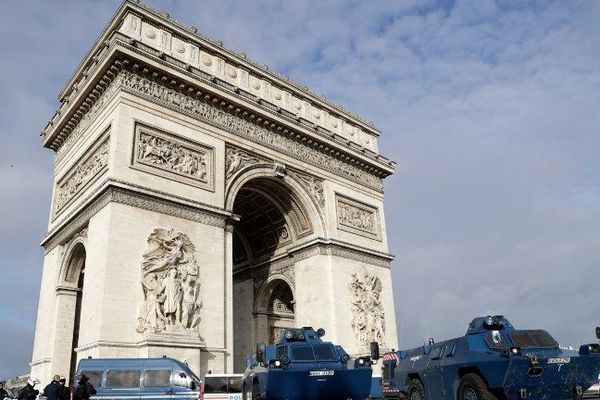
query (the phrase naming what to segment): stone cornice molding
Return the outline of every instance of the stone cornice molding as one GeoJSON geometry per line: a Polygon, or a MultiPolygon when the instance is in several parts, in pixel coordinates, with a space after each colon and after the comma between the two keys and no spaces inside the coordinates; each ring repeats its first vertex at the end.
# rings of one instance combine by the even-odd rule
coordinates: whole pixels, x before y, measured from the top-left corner
{"type": "MultiPolygon", "coordinates": [[[[64,101],[73,91],[94,65],[94,59],[102,52],[105,41],[124,24],[129,16],[134,16],[140,20],[140,27],[131,26],[133,34],[135,29],[141,28],[141,21],[168,33],[169,37],[194,47],[202,51],[213,55],[224,61],[244,70],[250,71],[258,77],[268,82],[274,82],[279,86],[301,98],[304,98],[342,119],[350,121],[371,135],[378,136],[380,132],[374,125],[372,121],[365,121],[356,114],[329,100],[324,96],[313,93],[306,86],[293,82],[287,76],[276,73],[266,65],[259,64],[251,59],[244,53],[239,53],[225,47],[222,41],[213,39],[199,33],[197,28],[183,24],[171,17],[168,13],[156,10],[136,0],[125,0],[113,16],[110,21],[74,72],[59,95],[59,100],[64,101]]],[[[141,37],[141,31],[136,36],[141,37]]]]}
{"type": "MultiPolygon", "coordinates": [[[[145,61],[151,60],[159,65],[174,69],[181,75],[193,80],[194,84],[200,83],[204,86],[209,86],[211,91],[236,99],[236,104],[228,104],[229,107],[245,107],[249,105],[269,115],[273,115],[298,129],[310,132],[307,138],[301,138],[311,144],[316,139],[325,143],[315,143],[316,147],[332,141],[328,146],[333,146],[332,151],[342,158],[354,162],[375,174],[379,173],[384,177],[393,173],[395,163],[368,148],[358,144],[344,136],[330,131],[259,98],[217,77],[183,62],[163,52],[153,49],[118,32],[113,32],[111,37],[102,42],[101,51],[94,57],[91,65],[87,68],[80,81],[74,86],[76,90],[72,90],[59,109],[42,133],[44,146],[57,150],[88,112],[94,114],[93,106],[101,95],[103,102],[108,102],[111,98],[102,95],[107,89],[114,76],[121,67],[118,61],[110,63],[126,50],[129,55],[135,54],[144,57],[145,61]]],[[[274,121],[263,121],[267,126],[272,125],[274,121]]],[[[305,135],[305,133],[294,132],[295,135],[305,135]]],[[[288,126],[281,127],[276,129],[284,129],[288,126]]],[[[167,76],[167,82],[171,80],[167,76]]]]}
{"type": "Polygon", "coordinates": [[[278,272],[287,268],[291,267],[298,262],[316,255],[325,255],[341,257],[389,269],[394,258],[393,255],[354,245],[346,242],[330,239],[318,238],[301,245],[295,248],[288,249],[285,253],[273,258],[245,268],[236,273],[234,276],[235,281],[247,279],[251,277],[256,278],[260,278],[269,275],[270,271],[274,271],[278,272]]]}
{"type": "Polygon", "coordinates": [[[80,208],[70,214],[44,237],[41,243],[47,253],[58,245],[66,243],[78,232],[87,225],[90,218],[111,202],[128,205],[139,208],[181,218],[224,229],[231,214],[223,210],[218,210],[199,203],[193,205],[189,202],[181,202],[171,195],[168,199],[163,193],[145,189],[135,185],[126,184],[112,180],[108,180],[98,189],[81,202],[80,208]]]}
{"type": "MultiPolygon", "coordinates": [[[[311,150],[328,154],[369,174],[380,179],[393,173],[395,163],[376,153],[357,145],[338,135],[318,129],[311,123],[288,115],[280,109],[274,110],[259,102],[250,102],[253,108],[258,109],[267,115],[257,115],[256,110],[240,108],[246,106],[248,99],[234,88],[216,84],[219,80],[199,70],[194,74],[185,65],[172,66],[165,62],[168,56],[145,53],[117,38],[120,34],[116,33],[103,60],[98,60],[104,73],[98,76],[97,82],[88,82],[90,88],[79,92],[76,100],[66,102],[48,124],[42,133],[44,145],[57,151],[57,158],[68,150],[64,146],[70,147],[82,133],[82,126],[86,126],[101,109],[97,104],[107,104],[122,84],[113,81],[120,76],[119,72],[127,65],[139,73],[145,73],[145,79],[159,77],[161,85],[186,92],[181,95],[236,114],[256,125],[257,129],[268,130],[276,134],[293,139],[311,150]],[[158,66],[153,71],[149,65],[141,65],[134,61],[138,53],[152,60],[158,66]],[[178,76],[168,75],[163,72],[161,64],[177,69],[178,76]],[[212,92],[221,93],[218,97],[212,92]]],[[[184,110],[184,114],[196,119],[201,118],[184,110]]],[[[174,107],[170,103],[169,108],[180,111],[181,107],[174,107]]],[[[382,188],[382,182],[370,186],[382,188]]]]}

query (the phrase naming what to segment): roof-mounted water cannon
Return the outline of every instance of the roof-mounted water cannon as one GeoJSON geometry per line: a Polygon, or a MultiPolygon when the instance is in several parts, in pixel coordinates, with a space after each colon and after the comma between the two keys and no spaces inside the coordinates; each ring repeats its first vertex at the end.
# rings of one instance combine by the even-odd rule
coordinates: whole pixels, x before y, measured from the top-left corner
{"type": "Polygon", "coordinates": [[[489,316],[485,317],[484,324],[484,325],[487,329],[494,330],[500,330],[504,328],[504,317],[501,315],[497,315],[495,316],[489,316]]]}
{"type": "Polygon", "coordinates": [[[596,336],[596,338],[600,340],[600,326],[597,326],[595,330],[596,336]]]}

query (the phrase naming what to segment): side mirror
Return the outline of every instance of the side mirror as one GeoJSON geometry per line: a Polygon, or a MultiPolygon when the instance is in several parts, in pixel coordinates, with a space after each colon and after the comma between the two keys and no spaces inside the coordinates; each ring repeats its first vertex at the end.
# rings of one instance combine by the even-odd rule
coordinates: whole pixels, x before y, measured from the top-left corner
{"type": "Polygon", "coordinates": [[[196,383],[192,380],[190,383],[190,389],[194,391],[196,390],[196,383]]]}
{"type": "Polygon", "coordinates": [[[265,361],[265,353],[266,345],[263,343],[261,343],[257,345],[256,354],[256,358],[258,363],[264,363],[265,361]]]}
{"type": "Polygon", "coordinates": [[[378,360],[380,357],[380,353],[379,344],[376,342],[371,342],[370,345],[370,351],[371,359],[374,360],[378,360]]]}
{"type": "Polygon", "coordinates": [[[596,332],[596,338],[599,339],[600,339],[600,326],[596,327],[595,334],[596,332]]]}

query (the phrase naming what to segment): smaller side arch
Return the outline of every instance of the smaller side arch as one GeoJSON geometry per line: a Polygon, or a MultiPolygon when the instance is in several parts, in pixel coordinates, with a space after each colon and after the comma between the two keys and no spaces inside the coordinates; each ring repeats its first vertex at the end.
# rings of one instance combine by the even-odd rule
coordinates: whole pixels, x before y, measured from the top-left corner
{"type": "Polygon", "coordinates": [[[64,252],[64,255],[59,269],[58,282],[57,287],[78,288],[79,277],[85,266],[87,252],[86,251],[86,241],[85,237],[77,237],[68,244],[64,252]]]}
{"type": "Polygon", "coordinates": [[[278,284],[284,283],[290,288],[292,295],[294,299],[296,298],[295,294],[295,290],[293,281],[287,276],[281,273],[277,273],[269,276],[261,285],[256,296],[255,307],[255,312],[264,313],[269,312],[269,301],[270,301],[273,289],[275,289],[278,284]]]}

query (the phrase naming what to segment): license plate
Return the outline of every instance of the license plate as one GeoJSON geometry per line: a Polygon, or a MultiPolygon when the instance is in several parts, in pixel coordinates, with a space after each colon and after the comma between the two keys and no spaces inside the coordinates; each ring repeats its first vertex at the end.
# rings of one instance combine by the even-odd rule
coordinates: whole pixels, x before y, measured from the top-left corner
{"type": "Polygon", "coordinates": [[[334,371],[332,370],[321,370],[319,371],[309,371],[309,376],[332,376],[334,375],[334,371]]]}
{"type": "Polygon", "coordinates": [[[560,357],[558,358],[549,358],[547,362],[549,363],[547,364],[565,364],[570,362],[571,358],[569,357],[560,357]]]}

